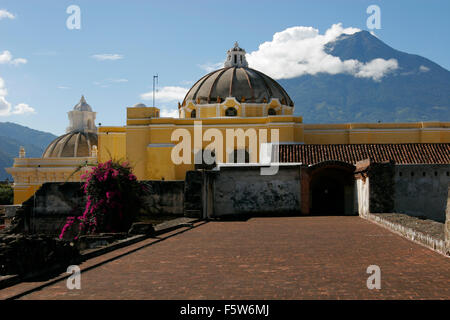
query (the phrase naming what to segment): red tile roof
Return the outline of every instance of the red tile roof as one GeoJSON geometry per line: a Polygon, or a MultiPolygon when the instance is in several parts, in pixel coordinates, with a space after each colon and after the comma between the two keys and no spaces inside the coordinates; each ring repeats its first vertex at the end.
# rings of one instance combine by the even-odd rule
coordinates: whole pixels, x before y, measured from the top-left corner
{"type": "Polygon", "coordinates": [[[329,144],[325,145],[311,144],[300,144],[280,145],[279,152],[280,158],[280,162],[297,162],[305,164],[315,164],[324,161],[330,160],[341,161],[354,164],[359,161],[370,158],[373,162],[381,162],[393,160],[398,164],[450,164],[450,143],[412,143],[408,144],[329,144]]]}

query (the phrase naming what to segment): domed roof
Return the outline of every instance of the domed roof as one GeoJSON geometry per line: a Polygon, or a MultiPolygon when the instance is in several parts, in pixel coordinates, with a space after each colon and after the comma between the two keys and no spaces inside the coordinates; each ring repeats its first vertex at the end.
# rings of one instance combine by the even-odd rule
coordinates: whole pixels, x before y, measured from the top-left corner
{"type": "Polygon", "coordinates": [[[147,106],[143,103],[138,103],[132,106],[136,108],[142,108],[147,106]]]}
{"type": "Polygon", "coordinates": [[[44,152],[42,158],[69,157],[91,157],[91,152],[92,146],[98,145],[98,139],[97,134],[89,132],[72,131],[57,138],[51,142],[44,152]]]}
{"type": "Polygon", "coordinates": [[[88,104],[87,103],[83,95],[82,96],[79,102],[79,103],[74,106],[74,110],[79,111],[87,111],[92,112],[92,109],[90,105],[88,104]]]}
{"type": "Polygon", "coordinates": [[[243,101],[251,103],[260,103],[269,102],[273,98],[279,99],[280,103],[284,105],[290,106],[294,105],[291,99],[284,89],[273,79],[259,71],[246,67],[230,66],[214,71],[206,75],[196,82],[186,95],[183,102],[183,107],[191,99],[197,104],[206,104],[219,102],[217,98],[223,101],[228,97],[234,97],[239,101],[243,101]]]}

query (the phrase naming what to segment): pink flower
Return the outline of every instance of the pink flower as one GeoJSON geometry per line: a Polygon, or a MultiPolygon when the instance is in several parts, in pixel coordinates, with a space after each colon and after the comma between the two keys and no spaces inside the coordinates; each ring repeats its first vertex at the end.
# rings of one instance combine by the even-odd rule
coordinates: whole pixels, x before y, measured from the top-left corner
{"type": "Polygon", "coordinates": [[[67,217],[66,222],[66,223],[63,228],[59,236],[60,239],[62,239],[64,235],[64,234],[68,228],[70,228],[74,222],[75,218],[76,217],[67,217]]]}

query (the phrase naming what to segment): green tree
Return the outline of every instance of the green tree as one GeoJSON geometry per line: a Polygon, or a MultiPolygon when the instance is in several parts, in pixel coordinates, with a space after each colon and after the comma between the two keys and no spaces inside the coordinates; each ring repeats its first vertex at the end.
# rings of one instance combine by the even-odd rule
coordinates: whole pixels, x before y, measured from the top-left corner
{"type": "Polygon", "coordinates": [[[6,184],[0,184],[0,205],[11,205],[13,202],[13,190],[11,186],[6,184]]]}

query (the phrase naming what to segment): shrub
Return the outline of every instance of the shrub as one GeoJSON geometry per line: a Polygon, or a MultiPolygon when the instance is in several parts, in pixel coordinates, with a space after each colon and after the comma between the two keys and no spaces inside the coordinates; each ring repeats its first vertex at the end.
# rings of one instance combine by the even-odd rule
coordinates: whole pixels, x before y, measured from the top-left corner
{"type": "Polygon", "coordinates": [[[11,186],[6,184],[4,185],[0,185],[0,205],[11,205],[13,202],[13,190],[11,186]]]}
{"type": "Polygon", "coordinates": [[[88,173],[81,176],[81,180],[85,180],[84,185],[84,193],[88,196],[83,215],[78,217],[68,217],[67,222],[61,231],[60,238],[62,238],[66,232],[74,226],[79,225],[78,235],[74,238],[77,239],[80,234],[87,234],[107,232],[125,232],[129,230],[134,219],[140,208],[141,198],[142,193],[145,189],[144,185],[138,182],[129,164],[125,162],[121,164],[118,161],[110,161],[99,164],[88,173]]]}

